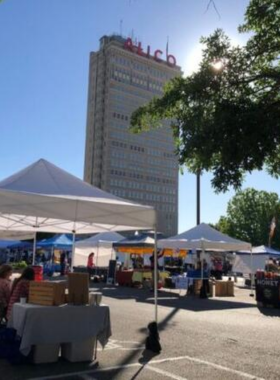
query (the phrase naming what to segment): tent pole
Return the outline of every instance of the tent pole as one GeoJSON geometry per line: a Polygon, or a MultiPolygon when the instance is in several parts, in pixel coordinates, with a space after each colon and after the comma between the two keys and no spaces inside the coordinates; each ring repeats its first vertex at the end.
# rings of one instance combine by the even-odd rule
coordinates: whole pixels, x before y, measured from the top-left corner
{"type": "Polygon", "coordinates": [[[97,242],[97,252],[96,263],[96,267],[98,267],[98,263],[99,253],[99,239],[97,242]]]}
{"type": "Polygon", "coordinates": [[[158,320],[158,280],[157,282],[158,271],[157,244],[157,228],[155,224],[154,233],[154,290],[155,308],[155,321],[157,324],[158,320]]]}
{"type": "Polygon", "coordinates": [[[37,232],[35,232],[34,235],[33,248],[33,252],[32,265],[35,265],[36,251],[36,238],[37,232]]]}
{"type": "Polygon", "coordinates": [[[72,234],[73,241],[72,239],[73,242],[72,247],[72,254],[71,267],[71,271],[72,273],[73,269],[75,254],[75,238],[76,232],[74,229],[72,232],[73,236],[72,234]]]}
{"type": "Polygon", "coordinates": [[[251,291],[250,296],[252,297],[254,296],[253,287],[254,276],[253,271],[253,260],[252,247],[251,245],[250,254],[250,258],[251,274],[251,291]]]}

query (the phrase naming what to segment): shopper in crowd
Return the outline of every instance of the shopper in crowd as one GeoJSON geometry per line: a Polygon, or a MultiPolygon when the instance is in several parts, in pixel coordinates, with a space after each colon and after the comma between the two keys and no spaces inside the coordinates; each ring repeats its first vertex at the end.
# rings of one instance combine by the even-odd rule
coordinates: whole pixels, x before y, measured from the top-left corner
{"type": "Polygon", "coordinates": [[[65,252],[62,252],[60,256],[60,272],[61,276],[64,276],[65,275],[66,263],[66,256],[65,252]]]}
{"type": "MultiPolygon", "coordinates": [[[[159,269],[159,265],[158,261],[164,254],[164,250],[158,250],[156,254],[156,264],[154,258],[154,254],[151,255],[149,259],[150,259],[150,265],[152,273],[152,282],[151,291],[155,290],[154,289],[154,281],[155,283],[154,271],[155,265],[158,265],[157,266],[157,269],[159,269]]],[[[157,270],[157,283],[159,280],[159,274],[157,270]]]]}
{"type": "Polygon", "coordinates": [[[91,252],[88,257],[87,266],[88,270],[89,268],[91,269],[95,267],[94,261],[94,257],[95,253],[93,252],[91,252]]]}
{"type": "Polygon", "coordinates": [[[33,268],[29,267],[25,268],[22,274],[19,278],[15,279],[12,286],[10,299],[9,301],[7,313],[7,318],[9,318],[11,314],[12,308],[14,304],[14,303],[19,302],[21,298],[25,298],[27,300],[28,298],[30,281],[33,281],[35,277],[35,272],[33,268]]]}
{"type": "Polygon", "coordinates": [[[94,275],[94,270],[95,266],[94,261],[94,257],[95,253],[93,252],[91,252],[88,256],[87,264],[87,268],[89,275],[90,280],[91,278],[91,276],[94,275]]]}
{"type": "Polygon", "coordinates": [[[6,316],[8,304],[9,302],[11,291],[11,282],[10,278],[12,274],[12,268],[10,265],[4,264],[5,265],[1,265],[0,270],[0,320],[6,316]]]}

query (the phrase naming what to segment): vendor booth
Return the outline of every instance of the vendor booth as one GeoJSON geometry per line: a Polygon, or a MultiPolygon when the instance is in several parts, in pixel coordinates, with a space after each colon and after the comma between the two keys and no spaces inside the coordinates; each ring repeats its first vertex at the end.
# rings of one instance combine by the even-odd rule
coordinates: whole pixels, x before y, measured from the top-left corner
{"type": "Polygon", "coordinates": [[[266,246],[262,245],[260,246],[252,248],[252,253],[253,259],[251,264],[251,251],[237,251],[233,265],[233,272],[237,272],[245,274],[249,274],[254,273],[259,269],[264,271],[266,262],[270,257],[276,258],[280,258],[280,251],[266,246]]]}
{"type": "Polygon", "coordinates": [[[93,252],[95,253],[94,259],[94,263],[95,267],[104,267],[108,268],[110,260],[115,260],[116,258],[115,252],[113,248],[113,243],[117,242],[125,238],[120,234],[115,232],[103,232],[91,237],[87,239],[81,240],[76,243],[75,254],[75,266],[87,266],[87,260],[90,253],[93,252]]]}
{"type": "MultiPolygon", "coordinates": [[[[156,228],[156,217],[154,208],[127,201],[105,192],[86,183],[42,159],[10,177],[0,182],[0,236],[11,236],[14,232],[25,233],[33,232],[36,241],[36,232],[72,233],[73,242],[72,262],[75,266],[75,238],[76,234],[112,231],[136,230],[156,228]]],[[[48,344],[49,335],[41,332],[39,345],[48,344]]],[[[88,330],[94,331],[95,318],[88,318],[88,330]]],[[[13,319],[12,327],[16,328],[20,337],[22,325],[13,319]]],[[[73,310],[69,309],[67,314],[68,320],[71,320],[71,313],[78,313],[78,306],[74,306],[73,310]]],[[[39,339],[32,328],[27,334],[32,334],[33,338],[28,341],[34,345],[34,339],[39,339]]],[[[155,288],[155,317],[157,321],[157,292],[155,288]]],[[[56,310],[61,306],[47,306],[52,310],[56,310]]],[[[70,335],[72,328],[70,324],[67,329],[70,335]]],[[[30,318],[30,326],[35,326],[30,318]]],[[[66,333],[65,326],[62,333],[66,333]]],[[[92,309],[86,308],[87,312],[92,309]]],[[[50,310],[49,316],[53,315],[50,310]]]]}
{"type": "MultiPolygon", "coordinates": [[[[211,252],[219,251],[221,252],[234,251],[244,249],[251,250],[251,245],[252,244],[235,239],[216,230],[205,223],[202,223],[197,226],[187,231],[170,238],[161,240],[157,243],[159,248],[181,249],[191,250],[193,254],[196,253],[196,258],[193,262],[197,269],[188,271],[186,275],[187,280],[179,283],[184,283],[186,287],[194,281],[194,286],[202,288],[203,281],[209,276],[205,272],[205,268],[208,269],[211,258],[211,252]]],[[[220,282],[218,287],[221,288],[224,295],[225,291],[229,286],[220,282]]]]}
{"type": "MultiPolygon", "coordinates": [[[[154,253],[155,240],[151,237],[149,233],[141,233],[120,241],[113,244],[114,249],[120,254],[120,253],[125,255],[124,264],[117,272],[117,281],[119,285],[136,286],[152,286],[151,282],[153,277],[152,275],[150,258],[154,253]]],[[[162,257],[158,261],[160,269],[159,274],[160,286],[164,285],[166,280],[169,276],[169,272],[165,270],[164,261],[165,256],[169,257],[174,255],[177,257],[185,258],[187,254],[187,250],[162,249],[162,257]]]]}

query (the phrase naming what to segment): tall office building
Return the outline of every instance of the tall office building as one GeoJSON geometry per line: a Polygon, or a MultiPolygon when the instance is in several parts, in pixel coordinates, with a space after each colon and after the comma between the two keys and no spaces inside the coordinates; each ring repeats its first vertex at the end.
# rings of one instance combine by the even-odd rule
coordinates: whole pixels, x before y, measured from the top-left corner
{"type": "Polygon", "coordinates": [[[181,75],[181,69],[176,64],[175,57],[158,50],[152,51],[149,45],[144,53],[140,42],[136,44],[131,39],[113,35],[100,38],[100,50],[90,53],[89,81],[85,156],[84,177],[85,181],[125,199],[156,207],[158,218],[158,230],[169,236],[177,234],[178,218],[178,161],[174,153],[174,144],[171,130],[167,124],[162,128],[135,135],[129,131],[131,113],[140,106],[150,101],[153,97],[162,95],[164,84],[172,78],[181,75]]]}

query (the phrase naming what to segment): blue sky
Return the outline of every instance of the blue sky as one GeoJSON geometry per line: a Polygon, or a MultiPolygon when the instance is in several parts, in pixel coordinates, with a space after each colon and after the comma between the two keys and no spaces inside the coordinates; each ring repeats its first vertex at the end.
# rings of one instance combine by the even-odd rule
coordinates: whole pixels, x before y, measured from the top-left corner
{"type": "MultiPolygon", "coordinates": [[[[82,178],[83,173],[89,52],[98,49],[99,39],[104,34],[119,33],[122,19],[122,31],[124,35],[135,35],[145,47],[148,43],[154,51],[157,47],[164,50],[169,35],[169,52],[175,55],[178,63],[186,73],[190,73],[198,65],[200,54],[199,40],[202,35],[207,36],[217,28],[223,28],[235,43],[243,43],[247,37],[238,35],[237,27],[242,21],[248,0],[214,0],[221,17],[220,19],[212,6],[206,11],[209,0],[42,0],[4,0],[0,6],[0,179],[4,178],[26,166],[40,158],[44,158],[82,178]]],[[[202,176],[201,209],[201,221],[214,223],[225,213],[228,200],[234,195],[233,191],[223,194],[216,195],[211,187],[211,174],[202,176]]],[[[196,218],[195,193],[195,176],[186,173],[180,177],[179,198],[179,232],[195,226],[196,218]]],[[[254,187],[260,190],[279,192],[279,184],[262,171],[247,177],[244,187],[254,187]]]]}

